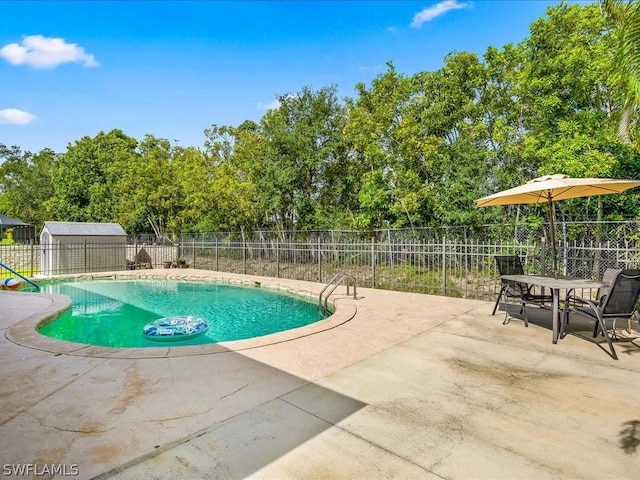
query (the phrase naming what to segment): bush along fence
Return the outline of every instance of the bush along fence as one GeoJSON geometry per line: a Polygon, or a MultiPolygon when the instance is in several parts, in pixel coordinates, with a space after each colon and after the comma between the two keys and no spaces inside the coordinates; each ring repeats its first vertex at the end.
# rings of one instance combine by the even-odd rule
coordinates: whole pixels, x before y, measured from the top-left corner
{"type": "MultiPolygon", "coordinates": [[[[551,274],[552,259],[545,228],[500,225],[484,227],[475,231],[457,228],[408,230],[285,232],[255,232],[249,236],[233,233],[197,234],[174,236],[174,243],[165,241],[154,243],[152,237],[130,237],[124,245],[86,243],[58,245],[22,245],[0,246],[0,261],[27,276],[67,274],[132,269],[188,267],[243,274],[312,281],[326,284],[337,271],[353,275],[358,286],[488,300],[496,297],[499,281],[494,255],[521,254],[527,273],[551,274]]],[[[580,223],[560,223],[558,250],[560,274],[585,278],[599,278],[606,268],[637,268],[640,263],[638,244],[640,225],[636,222],[594,224],[580,223]]],[[[10,272],[0,270],[0,278],[11,276],[10,272]]]]}

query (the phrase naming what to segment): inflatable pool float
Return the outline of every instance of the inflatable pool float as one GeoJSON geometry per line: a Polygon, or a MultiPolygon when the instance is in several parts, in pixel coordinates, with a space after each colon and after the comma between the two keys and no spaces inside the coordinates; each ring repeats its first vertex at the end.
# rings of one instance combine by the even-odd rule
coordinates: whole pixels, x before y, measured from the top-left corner
{"type": "Polygon", "coordinates": [[[143,334],[147,339],[157,341],[173,341],[186,340],[197,336],[205,332],[208,328],[207,322],[202,318],[191,316],[172,316],[158,319],[147,324],[143,328],[143,334]]]}
{"type": "Polygon", "coordinates": [[[22,281],[19,279],[13,278],[11,277],[4,280],[3,284],[6,288],[14,290],[21,286],[22,281]]]}

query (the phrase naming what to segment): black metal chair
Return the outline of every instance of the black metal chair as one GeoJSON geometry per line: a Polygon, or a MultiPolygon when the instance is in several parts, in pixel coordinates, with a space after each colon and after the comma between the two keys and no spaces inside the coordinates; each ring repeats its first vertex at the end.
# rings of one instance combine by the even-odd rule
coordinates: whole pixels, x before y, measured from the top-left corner
{"type": "Polygon", "coordinates": [[[611,320],[615,339],[615,320],[620,319],[628,321],[634,316],[636,305],[640,297],[640,269],[628,269],[618,271],[607,292],[598,299],[593,300],[573,295],[568,296],[564,306],[560,334],[560,338],[563,338],[566,325],[568,325],[569,313],[579,314],[595,321],[593,338],[597,338],[599,331],[603,335],[610,349],[612,358],[618,359],[610,336],[607,329],[607,320],[611,320]]]}
{"type": "MultiPolygon", "coordinates": [[[[608,285],[605,287],[598,288],[595,297],[596,303],[600,301],[608,292],[610,287],[614,282],[616,277],[621,270],[612,268],[607,268],[604,273],[602,277],[602,282],[608,285]]],[[[569,297],[565,299],[565,308],[572,308],[576,306],[581,306],[583,307],[587,305],[579,299],[583,297],[574,294],[569,297]]],[[[565,326],[569,324],[569,319],[567,317],[565,326]]]]}
{"type": "MultiPolygon", "coordinates": [[[[525,283],[501,279],[502,284],[495,303],[492,315],[496,315],[495,314],[502,298],[504,299],[505,311],[505,317],[503,324],[509,323],[509,318],[507,305],[509,299],[516,299],[520,306],[520,314],[523,314],[525,326],[529,327],[526,312],[526,304],[535,304],[540,306],[552,301],[552,295],[547,295],[537,294],[533,291],[534,286],[525,283]]],[[[495,257],[496,264],[500,275],[525,275],[524,269],[519,255],[501,255],[495,257]]]]}

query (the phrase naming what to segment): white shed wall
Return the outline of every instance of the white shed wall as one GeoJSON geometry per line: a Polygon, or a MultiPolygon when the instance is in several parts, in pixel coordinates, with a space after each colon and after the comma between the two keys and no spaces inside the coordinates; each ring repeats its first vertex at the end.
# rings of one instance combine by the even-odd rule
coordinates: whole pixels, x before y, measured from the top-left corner
{"type": "Polygon", "coordinates": [[[41,273],[48,276],[52,275],[119,270],[125,270],[127,265],[126,256],[126,236],[85,236],[81,235],[65,236],[52,235],[44,228],[41,234],[41,273]]]}

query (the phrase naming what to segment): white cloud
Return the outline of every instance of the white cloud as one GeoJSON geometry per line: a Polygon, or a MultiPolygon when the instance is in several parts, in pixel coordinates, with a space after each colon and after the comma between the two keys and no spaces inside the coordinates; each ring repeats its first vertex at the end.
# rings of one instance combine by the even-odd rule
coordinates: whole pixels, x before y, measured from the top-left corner
{"type": "Polygon", "coordinates": [[[0,110],[0,124],[11,124],[22,125],[30,123],[38,118],[34,114],[24,111],[17,109],[11,108],[0,110]]]}
{"type": "Polygon", "coordinates": [[[258,102],[257,109],[267,111],[265,110],[278,109],[281,105],[281,104],[278,99],[276,99],[269,103],[258,102]]]}
{"type": "Polygon", "coordinates": [[[95,59],[94,55],[89,54],[81,47],[74,43],[66,43],[63,38],[50,38],[39,35],[25,36],[21,44],[14,43],[8,44],[0,48],[0,56],[13,65],[27,65],[37,68],[53,68],[64,63],[83,63],[85,67],[96,67],[100,65],[95,59]]]}
{"type": "Polygon", "coordinates": [[[411,27],[416,28],[420,28],[424,22],[428,22],[445,13],[451,10],[468,8],[470,4],[462,3],[458,3],[458,0],[444,0],[430,7],[425,8],[414,15],[411,27]]]}
{"type": "Polygon", "coordinates": [[[279,98],[284,98],[285,100],[290,99],[295,99],[299,98],[297,93],[288,93],[288,94],[280,96],[271,102],[267,103],[260,102],[256,105],[258,110],[275,110],[279,109],[282,105],[279,98]]]}

